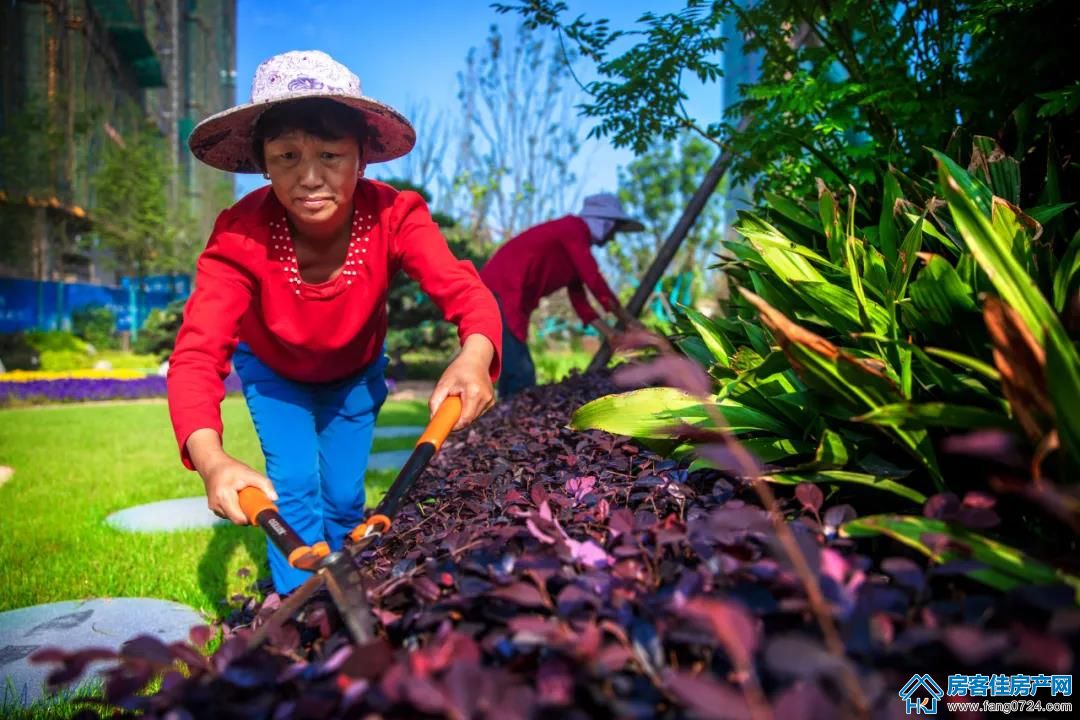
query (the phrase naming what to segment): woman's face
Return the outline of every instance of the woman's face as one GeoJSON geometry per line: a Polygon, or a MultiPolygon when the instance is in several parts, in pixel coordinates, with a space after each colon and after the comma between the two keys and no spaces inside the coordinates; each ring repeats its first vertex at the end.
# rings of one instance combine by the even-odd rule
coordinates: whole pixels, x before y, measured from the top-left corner
{"type": "Polygon", "coordinates": [[[351,137],[339,140],[327,140],[299,131],[293,131],[264,142],[264,154],[266,169],[275,195],[283,205],[296,226],[310,230],[332,230],[340,224],[349,222],[353,195],[361,168],[362,156],[357,140],[351,137]]]}

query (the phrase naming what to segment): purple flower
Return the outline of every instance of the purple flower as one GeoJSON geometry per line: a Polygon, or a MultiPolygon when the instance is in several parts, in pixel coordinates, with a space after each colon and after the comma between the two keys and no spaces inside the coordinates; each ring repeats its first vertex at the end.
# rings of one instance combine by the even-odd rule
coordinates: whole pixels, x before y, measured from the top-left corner
{"type": "MultiPolygon", "coordinates": [[[[166,395],[166,377],[150,375],[139,379],[96,379],[74,378],[55,380],[35,380],[23,382],[0,382],[0,406],[18,404],[37,404],[136,399],[162,397],[166,395]]],[[[242,386],[236,374],[230,374],[225,381],[226,392],[238,392],[242,386]]]]}

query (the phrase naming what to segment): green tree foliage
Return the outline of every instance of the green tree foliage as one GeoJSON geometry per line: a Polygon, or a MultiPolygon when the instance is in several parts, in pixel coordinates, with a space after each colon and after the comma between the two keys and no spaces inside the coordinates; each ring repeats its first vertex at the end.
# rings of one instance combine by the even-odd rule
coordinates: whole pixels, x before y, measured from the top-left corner
{"type": "Polygon", "coordinates": [[[137,353],[156,356],[159,360],[165,360],[172,353],[183,318],[183,311],[187,300],[177,300],[162,308],[157,308],[150,311],[134,342],[134,348],[137,353]]]}
{"type": "MultiPolygon", "coordinates": [[[[609,256],[620,271],[620,280],[633,282],[642,276],[679,218],[713,160],[714,150],[711,144],[692,134],[685,134],[674,141],[659,141],[619,171],[618,197],[630,214],[641,219],[646,228],[643,233],[619,234],[606,248],[609,256]]],[[[713,196],[690,231],[671,267],[671,274],[692,273],[698,286],[707,280],[707,267],[714,248],[713,240],[723,230],[722,198],[713,196]]]]}
{"type": "Polygon", "coordinates": [[[123,143],[108,143],[100,167],[94,178],[96,201],[94,207],[95,227],[101,243],[111,261],[123,272],[138,277],[144,276],[154,269],[161,258],[168,258],[177,230],[170,212],[167,195],[168,182],[171,171],[162,139],[155,129],[144,126],[126,136],[123,143]]]}
{"type": "Polygon", "coordinates": [[[114,335],[116,317],[109,308],[101,305],[88,305],[75,309],[72,313],[72,330],[74,334],[92,345],[99,350],[114,347],[116,343],[114,335]]]}
{"type": "MultiPolygon", "coordinates": [[[[387,338],[387,350],[393,357],[409,351],[426,350],[449,352],[457,345],[457,335],[454,327],[443,320],[442,313],[432,300],[421,289],[419,283],[402,273],[397,276],[392,283],[388,298],[389,331],[387,338]]],[[[479,269],[487,259],[487,247],[466,229],[458,227],[453,218],[444,213],[432,212],[433,218],[446,238],[451,251],[458,259],[470,261],[479,269]]],[[[428,202],[432,201],[429,193],[426,189],[407,180],[394,178],[384,181],[401,191],[410,190],[418,193],[428,202]]]]}
{"type": "MultiPolygon", "coordinates": [[[[1051,93],[1072,87],[1080,76],[1080,66],[1069,57],[1080,23],[1072,0],[900,0],[879,3],[815,0],[765,0],[753,2],[687,0],[685,9],[669,13],[645,13],[633,29],[612,29],[606,20],[563,19],[567,3],[552,0],[534,0],[528,3],[498,6],[501,11],[519,11],[531,26],[555,27],[583,56],[595,61],[600,78],[587,86],[591,96],[582,111],[597,122],[591,133],[643,154],[657,137],[670,141],[687,129],[737,152],[732,169],[733,182],[753,181],[760,200],[766,191],[799,197],[812,194],[817,177],[833,187],[881,182],[891,166],[909,175],[929,172],[933,166],[925,147],[947,147],[958,124],[969,134],[953,147],[968,149],[973,133],[999,137],[1005,152],[1026,162],[1025,177],[1043,178],[1048,162],[1059,167],[1062,186],[1078,187],[1078,170],[1065,160],[1076,148],[1080,120],[1062,115],[1048,132],[1029,127],[1035,93],[1051,93]],[[745,38],[745,50],[760,56],[760,79],[742,89],[742,98],[726,109],[726,117],[698,118],[686,113],[683,80],[691,76],[707,83],[720,81],[725,26],[745,38]],[[1065,144],[1057,157],[1048,147],[1051,136],[1065,144]],[[744,115],[752,118],[744,132],[735,131],[736,121],[744,115]]],[[[861,193],[861,212],[876,213],[877,193],[861,193]]],[[[1046,200],[1024,196],[1028,204],[1046,200]]]]}

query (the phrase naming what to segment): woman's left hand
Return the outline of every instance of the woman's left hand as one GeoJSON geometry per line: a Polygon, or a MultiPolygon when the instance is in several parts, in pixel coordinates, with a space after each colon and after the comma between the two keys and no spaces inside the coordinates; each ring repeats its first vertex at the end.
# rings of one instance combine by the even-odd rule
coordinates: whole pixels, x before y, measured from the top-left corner
{"type": "Polygon", "coordinates": [[[494,404],[494,390],[490,375],[490,367],[494,357],[494,345],[483,335],[474,334],[467,337],[460,353],[450,364],[444,372],[436,385],[429,402],[429,409],[433,415],[448,395],[459,395],[462,401],[462,412],[454,430],[462,429],[470,424],[490,409],[494,404]]]}

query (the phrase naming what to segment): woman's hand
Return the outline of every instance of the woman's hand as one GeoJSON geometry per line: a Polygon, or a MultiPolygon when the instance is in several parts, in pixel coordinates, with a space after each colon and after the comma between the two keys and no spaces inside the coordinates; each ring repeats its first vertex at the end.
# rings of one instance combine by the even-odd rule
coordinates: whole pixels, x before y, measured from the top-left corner
{"type": "Polygon", "coordinates": [[[204,427],[192,433],[187,442],[187,447],[193,464],[203,479],[206,491],[208,508],[217,515],[239,525],[250,524],[240,506],[238,493],[247,486],[256,487],[268,496],[271,501],[277,501],[277,495],[269,479],[224,452],[218,432],[204,427]]]}
{"type": "Polygon", "coordinates": [[[494,347],[489,339],[481,335],[475,334],[467,337],[460,353],[450,364],[444,372],[436,385],[429,402],[429,408],[433,416],[448,395],[459,395],[462,401],[462,411],[454,430],[462,429],[470,424],[490,409],[494,404],[494,390],[490,376],[490,369],[494,356],[494,347]]]}
{"type": "Polygon", "coordinates": [[[256,487],[268,496],[271,501],[277,500],[277,496],[268,478],[262,475],[243,463],[230,457],[210,470],[204,480],[209,509],[220,517],[225,518],[238,525],[250,524],[239,503],[239,491],[250,486],[256,487]]]}

